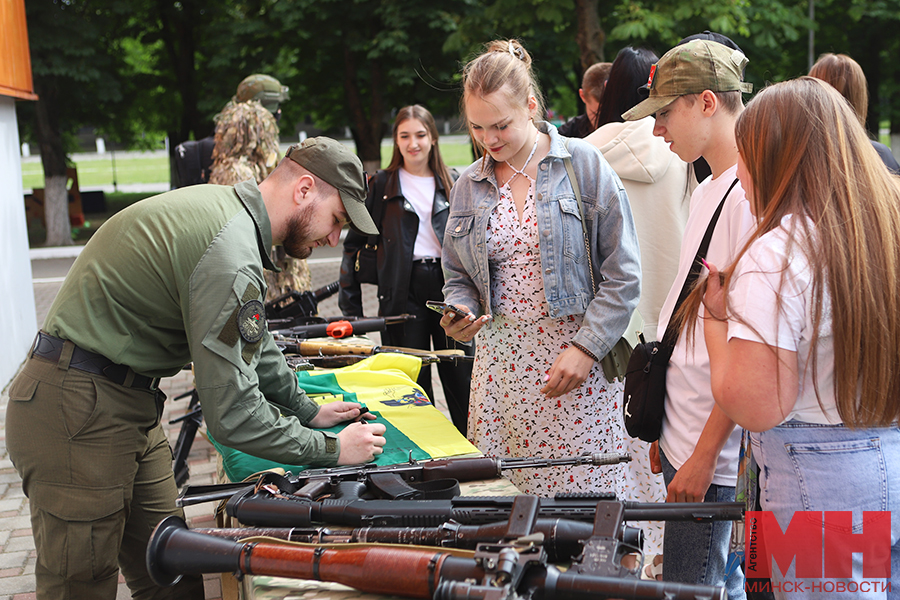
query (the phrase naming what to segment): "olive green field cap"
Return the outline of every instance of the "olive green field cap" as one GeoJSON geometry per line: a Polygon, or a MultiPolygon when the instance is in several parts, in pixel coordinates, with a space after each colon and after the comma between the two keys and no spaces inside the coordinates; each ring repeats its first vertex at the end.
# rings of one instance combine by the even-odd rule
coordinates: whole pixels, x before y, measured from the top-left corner
{"type": "Polygon", "coordinates": [[[368,189],[368,183],[360,159],[341,143],[328,137],[321,136],[307,139],[301,144],[292,146],[286,151],[286,156],[337,189],[350,221],[350,226],[359,233],[366,235],[378,235],[379,233],[365,205],[368,189]]]}
{"type": "Polygon", "coordinates": [[[649,92],[649,97],[622,115],[624,121],[634,121],[654,114],[681,96],[701,93],[706,90],[714,92],[740,91],[746,93],[752,92],[752,84],[743,82],[742,77],[743,69],[749,61],[742,52],[713,41],[697,39],[671,49],[652,68],[646,88],[649,92]]]}

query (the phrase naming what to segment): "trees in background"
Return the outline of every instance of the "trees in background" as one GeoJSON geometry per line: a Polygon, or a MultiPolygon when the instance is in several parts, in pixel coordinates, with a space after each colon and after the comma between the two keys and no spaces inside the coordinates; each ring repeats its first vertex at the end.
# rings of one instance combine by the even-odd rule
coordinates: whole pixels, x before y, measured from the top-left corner
{"type": "Polygon", "coordinates": [[[900,0],[711,0],[702,3],[684,0],[401,0],[36,0],[26,3],[35,87],[40,101],[19,103],[23,138],[39,145],[47,183],[48,245],[68,242],[65,196],[66,153],[72,150],[73,133],[83,126],[99,128],[107,137],[135,148],[168,136],[171,145],[212,133],[212,118],[233,94],[242,77],[255,72],[271,73],[291,88],[291,99],[283,107],[282,132],[308,120],[326,131],[348,127],[369,171],[380,162],[380,142],[397,107],[420,102],[439,115],[457,115],[459,94],[459,67],[488,41],[498,37],[519,37],[533,55],[548,107],[567,116],[575,115],[581,74],[589,64],[612,57],[624,45],[646,45],[661,54],[686,35],[709,29],[727,34],[740,44],[750,59],[747,76],[757,89],[769,82],[795,77],[807,71],[807,30],[815,27],[816,52],[846,52],[862,65],[870,81],[870,130],[877,132],[879,121],[890,120],[900,132],[897,55],[900,37],[893,34],[900,20],[900,0]],[[809,1],[815,1],[815,24],[807,17],[809,1]]]}

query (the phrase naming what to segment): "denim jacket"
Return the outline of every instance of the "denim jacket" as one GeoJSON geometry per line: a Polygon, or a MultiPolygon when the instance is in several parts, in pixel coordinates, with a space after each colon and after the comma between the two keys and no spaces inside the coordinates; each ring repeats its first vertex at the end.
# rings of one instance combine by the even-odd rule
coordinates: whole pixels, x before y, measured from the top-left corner
{"type": "MultiPolygon", "coordinates": [[[[628,199],[619,178],[594,146],[579,139],[568,139],[568,148],[554,126],[540,121],[537,128],[551,137],[549,154],[539,163],[535,185],[535,203],[538,223],[540,256],[545,294],[551,317],[585,314],[584,322],[573,340],[601,359],[609,352],[625,331],[640,296],[640,262],[638,242],[628,199]],[[593,278],[599,289],[592,294],[580,210],[563,161],[570,155],[579,184],[592,252],[593,278]]],[[[491,303],[486,233],[489,217],[500,200],[492,159],[477,161],[467,168],[451,191],[450,212],[443,244],[442,262],[445,278],[444,294],[446,302],[465,305],[477,313],[490,314],[491,303]]]]}

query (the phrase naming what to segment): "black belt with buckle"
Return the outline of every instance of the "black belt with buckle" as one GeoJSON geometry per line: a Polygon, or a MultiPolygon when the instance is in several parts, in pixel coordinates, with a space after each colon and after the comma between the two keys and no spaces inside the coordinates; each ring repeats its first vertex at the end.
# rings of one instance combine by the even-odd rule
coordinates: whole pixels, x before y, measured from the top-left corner
{"type": "Polygon", "coordinates": [[[440,264],[441,261],[440,257],[424,257],[426,258],[417,259],[412,261],[413,264],[440,264]]]}
{"type": "MultiPolygon", "coordinates": [[[[93,374],[104,376],[116,384],[131,388],[151,390],[157,390],[159,378],[152,378],[135,373],[130,367],[114,363],[105,356],[83,350],[76,345],[69,363],[69,367],[93,374]]],[[[36,356],[52,362],[59,362],[66,341],[39,331],[32,348],[31,356],[36,356]]]]}

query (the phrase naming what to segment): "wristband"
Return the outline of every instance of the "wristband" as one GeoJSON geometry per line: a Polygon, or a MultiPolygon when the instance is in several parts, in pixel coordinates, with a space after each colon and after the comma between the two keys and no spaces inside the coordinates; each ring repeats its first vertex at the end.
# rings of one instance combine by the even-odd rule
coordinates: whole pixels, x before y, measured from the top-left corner
{"type": "Polygon", "coordinates": [[[570,344],[584,353],[588,356],[594,361],[596,362],[599,360],[597,356],[585,347],[577,342],[572,341],[570,344]]]}

